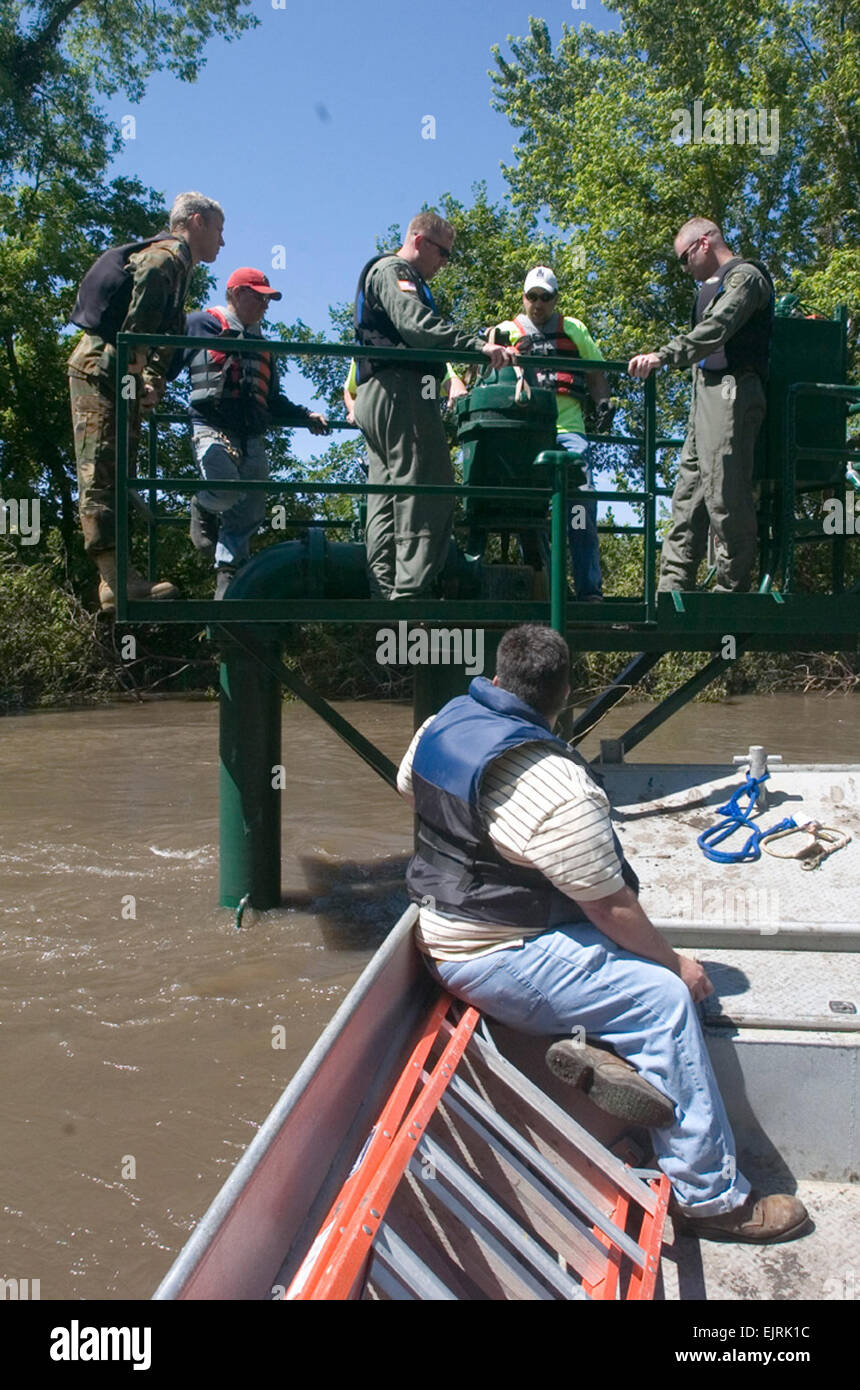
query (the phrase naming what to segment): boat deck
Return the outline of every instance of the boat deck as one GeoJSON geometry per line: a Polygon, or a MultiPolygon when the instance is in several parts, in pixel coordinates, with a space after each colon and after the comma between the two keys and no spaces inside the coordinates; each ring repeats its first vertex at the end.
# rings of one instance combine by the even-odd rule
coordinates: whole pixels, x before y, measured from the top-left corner
{"type": "MultiPolygon", "coordinates": [[[[790,1243],[759,1248],[753,1246],[697,1240],[673,1235],[671,1221],[667,1222],[657,1297],[669,1300],[734,1300],[745,1301],[852,1300],[860,1297],[860,1273],[857,1252],[860,1235],[860,1187],[856,1184],[801,1180],[790,1184],[791,1191],[804,1202],[815,1225],[810,1233],[790,1243]]],[[[762,1190],[786,1189],[775,1182],[773,1173],[747,1165],[746,1174],[762,1190]]]]}
{"type": "MultiPolygon", "coordinates": [[[[697,836],[719,818],[715,812],[743,782],[742,768],[628,764],[603,768],[624,848],[639,872],[645,908],[677,948],[694,952],[707,968],[717,990],[703,1009],[709,1048],[737,1138],[740,1168],[758,1190],[794,1192],[808,1207],[815,1229],[803,1239],[765,1249],[674,1237],[669,1222],[657,1295],[669,1300],[835,1300],[856,1298],[860,1293],[856,1253],[860,1235],[860,953],[860,767],[772,766],[767,785],[769,805],[759,815],[766,828],[790,815],[799,823],[813,820],[851,835],[853,840],[813,870],[803,870],[800,861],[763,855],[757,862],[724,865],[708,861],[696,843],[697,836]]],[[[723,848],[737,848],[747,837],[740,830],[723,848]]]]}
{"type": "MultiPolygon", "coordinates": [[[[766,852],[755,862],[724,864],[709,861],[697,844],[697,836],[721,819],[716,810],[744,783],[744,769],[715,765],[627,764],[599,767],[614,808],[615,824],[627,855],[641,877],[643,903],[652,920],[679,942],[683,930],[687,944],[740,944],[776,948],[788,937],[793,947],[797,936],[814,931],[814,950],[835,949],[845,937],[845,949],[856,950],[860,942],[860,766],[773,766],[765,786],[769,804],[754,817],[754,824],[770,828],[790,815],[799,825],[813,820],[851,836],[851,842],[825,859],[818,869],[805,870],[798,859],[779,859],[766,852]]],[[[718,849],[739,850],[748,834],[740,829],[718,849]]],[[[802,847],[802,836],[780,841],[778,848],[802,847]]]]}
{"type": "MultiPolygon", "coordinates": [[[[743,780],[737,769],[631,765],[605,767],[622,840],[641,877],[643,904],[677,947],[691,949],[704,962],[717,988],[704,1013],[707,1042],[736,1137],[740,1170],[763,1192],[795,1191],[808,1207],[816,1227],[801,1240],[764,1248],[675,1237],[668,1221],[656,1296],[660,1300],[849,1300],[857,1298],[856,1252],[860,1230],[860,924],[856,889],[860,878],[859,768],[780,768],[772,774],[766,826],[789,814],[846,831],[854,839],[811,872],[794,859],[722,866],[705,860],[695,838],[743,780]]],[[[161,1286],[156,1298],[272,1298],[289,1286],[369,1134],[432,999],[432,986],[411,941],[414,908],[397,925],[273,1110],[161,1286]]],[[[450,1297],[515,1299],[554,1296],[567,1274],[546,1269],[537,1284],[512,1280],[508,1258],[488,1257],[467,1226],[448,1244],[451,1263],[436,1266],[430,1231],[442,1228],[432,1181],[425,1185],[422,1212],[416,1209],[418,1168],[407,1175],[399,1210],[391,1210],[450,1297]]],[[[651,1154],[648,1131],[627,1129],[549,1073],[544,1062],[546,1039],[528,1038],[490,1023],[492,1043],[539,1093],[606,1150],[646,1176],[651,1154]]],[[[521,1184],[503,1185],[504,1165],[487,1153],[473,1169],[469,1150],[444,1098],[429,1134],[477,1178],[480,1189],[500,1184],[501,1205],[514,1216],[524,1207],[521,1184]]],[[[522,1127],[541,1155],[582,1182],[584,1168],[543,1132],[516,1089],[499,1103],[505,1118],[522,1127]]],[[[543,1197],[532,1207],[534,1229],[558,1227],[543,1197]]],[[[471,1081],[492,1101],[494,1083],[478,1071],[471,1081]]],[[[586,1189],[609,1212],[612,1198],[598,1186],[586,1189]]],[[[547,1249],[564,1258],[564,1247],[548,1238],[547,1249]]],[[[380,1288],[369,1296],[406,1296],[380,1288]]]]}

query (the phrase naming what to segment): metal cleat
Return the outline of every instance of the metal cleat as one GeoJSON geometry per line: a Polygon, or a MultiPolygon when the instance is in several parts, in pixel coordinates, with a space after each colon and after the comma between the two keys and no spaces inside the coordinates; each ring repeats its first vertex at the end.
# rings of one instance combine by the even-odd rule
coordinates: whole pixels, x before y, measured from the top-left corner
{"type": "MultiPolygon", "coordinates": [[[[764,777],[768,770],[768,760],[774,763],[782,762],[782,755],[767,754],[763,746],[759,745],[750,745],[747,755],[734,755],[732,762],[735,766],[747,765],[750,775],[757,779],[764,777]]],[[[762,811],[767,810],[769,803],[769,799],[766,785],[761,785],[758,790],[756,798],[756,803],[762,811]]]]}

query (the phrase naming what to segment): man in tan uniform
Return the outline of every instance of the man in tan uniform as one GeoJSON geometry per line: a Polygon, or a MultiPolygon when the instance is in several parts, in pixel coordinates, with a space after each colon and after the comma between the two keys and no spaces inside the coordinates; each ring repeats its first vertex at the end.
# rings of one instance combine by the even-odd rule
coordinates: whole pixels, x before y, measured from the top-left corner
{"type": "MultiPolygon", "coordinates": [[[[115,389],[116,338],[118,331],[157,334],[182,334],[185,326],[184,306],[192,269],[199,261],[214,262],[222,245],[223,212],[219,204],[195,192],[178,195],[171,211],[169,232],[140,245],[110,250],[94,264],[81,286],[71,320],[86,330],[70,357],[68,368],[79,488],[79,509],[86,548],[100,572],[99,599],[103,611],[114,611],[116,579],[115,502],[116,478],[116,406],[115,389]]],[[[139,431],[141,409],[152,409],[162,397],[172,351],[140,349],[131,359],[128,372],[135,382],[134,395],[129,401],[130,458],[134,457],[139,431]]],[[[174,598],[178,592],[171,583],[149,583],[129,564],[127,571],[128,598],[174,598]]]]}
{"type": "Polygon", "coordinates": [[[709,526],[714,532],[717,578],[714,592],[746,592],[750,587],[758,538],[753,482],[755,444],[766,413],[765,391],[774,306],[774,286],[767,268],[758,260],[738,257],[728,248],[718,227],[708,219],[696,218],[687,221],[675,237],[674,250],[683,267],[699,284],[690,328],[653,352],[637,354],[627,368],[633,376],[644,380],[659,366],[693,367],[693,393],[687,431],[672,501],[672,525],[664,540],[658,589],[662,591],[694,589],[699,565],[706,552],[709,526]]]}
{"type": "MultiPolygon", "coordinates": [[[[434,212],[421,213],[411,220],[403,246],[398,252],[374,257],[362,270],[356,295],[355,322],[357,341],[363,346],[438,348],[449,352],[482,350],[494,368],[514,359],[509,349],[489,345],[440,319],[428,283],[451,256],[455,230],[434,212]]],[[[354,413],[368,444],[368,479],[372,483],[453,485],[453,468],[440,414],[439,387],[446,370],[444,363],[398,363],[360,359],[354,413]]],[[[366,539],[371,588],[376,597],[413,598],[425,593],[443,568],[449,552],[454,506],[454,496],[384,496],[368,496],[366,539]]]]}

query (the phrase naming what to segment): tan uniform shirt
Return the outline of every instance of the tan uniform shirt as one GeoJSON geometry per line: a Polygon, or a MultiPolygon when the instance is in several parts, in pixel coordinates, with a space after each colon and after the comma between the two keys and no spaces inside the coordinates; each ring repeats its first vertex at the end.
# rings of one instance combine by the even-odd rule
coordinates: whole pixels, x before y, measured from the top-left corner
{"type": "Polygon", "coordinates": [[[747,263],[738,266],[728,272],[723,283],[723,290],[707,307],[699,323],[688,331],[678,335],[656,352],[662,364],[670,364],[679,368],[687,367],[719,351],[755,312],[768,304],[771,297],[771,289],[764,275],[754,266],[747,263]]]}

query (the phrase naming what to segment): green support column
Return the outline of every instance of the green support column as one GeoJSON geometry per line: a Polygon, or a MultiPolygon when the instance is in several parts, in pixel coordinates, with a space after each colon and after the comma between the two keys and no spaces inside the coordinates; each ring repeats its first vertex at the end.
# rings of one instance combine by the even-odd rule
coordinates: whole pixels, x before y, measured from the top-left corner
{"type": "MultiPolygon", "coordinates": [[[[235,908],[247,894],[253,907],[263,910],[279,905],[281,896],[280,831],[281,792],[276,771],[281,765],[281,683],[257,661],[225,639],[220,679],[219,799],[220,805],[220,904],[235,908]]],[[[279,643],[259,643],[261,655],[279,662],[279,643]]]]}

